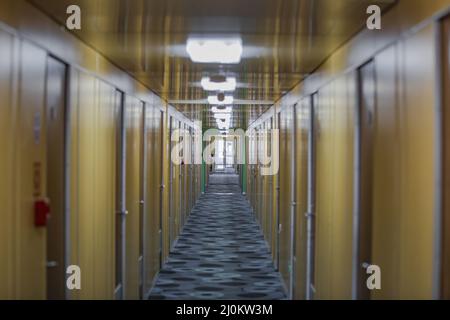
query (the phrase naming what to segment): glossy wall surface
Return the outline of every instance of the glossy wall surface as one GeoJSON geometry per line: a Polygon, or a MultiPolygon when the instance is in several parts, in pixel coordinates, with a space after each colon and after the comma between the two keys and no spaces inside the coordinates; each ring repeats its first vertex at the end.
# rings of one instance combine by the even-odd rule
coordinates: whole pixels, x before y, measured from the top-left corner
{"type": "Polygon", "coordinates": [[[0,234],[1,241],[0,248],[1,273],[0,278],[0,298],[9,299],[46,298],[45,279],[46,232],[45,228],[35,228],[33,210],[35,198],[46,197],[46,140],[45,113],[44,109],[46,57],[45,52],[15,37],[10,33],[0,29],[1,60],[0,65],[0,94],[1,98],[0,109],[0,145],[4,151],[0,161],[0,169],[2,177],[0,184],[0,197],[5,207],[1,214],[3,221],[0,234]]]}
{"type": "MultiPolygon", "coordinates": [[[[64,196],[64,224],[60,223],[56,232],[67,239],[64,243],[64,267],[73,264],[81,268],[81,289],[65,293],[68,299],[112,299],[121,297],[116,288],[118,283],[125,287],[122,298],[144,298],[168,252],[168,243],[164,241],[168,231],[164,224],[168,217],[167,202],[169,189],[161,187],[169,181],[164,173],[168,171],[170,157],[168,153],[165,121],[168,113],[193,130],[193,123],[129,76],[113,66],[103,57],[73,36],[62,31],[47,17],[23,0],[5,8],[3,1],[0,16],[0,98],[0,145],[6,156],[0,158],[0,197],[6,208],[1,214],[3,221],[0,228],[0,299],[47,299],[47,228],[34,225],[34,201],[47,199],[51,187],[46,180],[48,168],[53,162],[47,160],[47,116],[52,115],[45,109],[48,56],[56,56],[68,69],[69,75],[60,90],[67,90],[67,119],[60,123],[68,134],[58,137],[68,147],[57,154],[63,159],[66,151],[68,155],[65,168],[58,167],[64,174],[64,185],[68,187],[64,196]],[[125,243],[125,278],[118,282],[120,275],[115,259],[119,254],[118,204],[121,197],[120,176],[121,105],[117,97],[118,89],[125,94],[124,107],[126,132],[125,183],[124,193],[127,209],[125,243]],[[144,189],[144,162],[148,178],[144,189]],[[40,35],[30,26],[40,25],[40,35]]],[[[198,169],[196,179],[186,174],[184,184],[190,179],[196,192],[192,200],[193,205],[199,195],[200,182],[198,169]]]]}
{"type": "MultiPolygon", "coordinates": [[[[384,31],[379,33],[364,30],[338,50],[314,73],[285,96],[273,107],[250,126],[250,131],[257,130],[274,112],[280,114],[280,200],[278,209],[273,212],[280,217],[280,247],[272,238],[271,245],[275,266],[279,262],[279,270],[288,286],[289,236],[295,238],[294,297],[305,298],[305,283],[310,276],[313,299],[347,299],[358,298],[357,287],[366,285],[355,274],[366,272],[358,261],[358,249],[369,245],[370,263],[380,266],[382,277],[382,289],[370,291],[369,299],[428,299],[447,296],[448,278],[448,232],[442,223],[448,220],[448,212],[441,212],[442,170],[440,156],[443,147],[441,125],[448,127],[440,116],[441,89],[446,94],[448,82],[439,82],[448,65],[448,52],[440,49],[448,47],[448,34],[442,21],[450,3],[446,1],[429,2],[419,0],[407,2],[402,1],[384,16],[384,31]],[[359,128],[360,88],[364,86],[364,79],[358,76],[359,68],[373,60],[375,81],[369,85],[375,96],[374,110],[368,120],[371,126],[373,142],[369,145],[361,145],[359,128]],[[305,199],[311,191],[314,196],[314,213],[312,273],[307,273],[305,252],[308,239],[305,228],[305,199]],[[292,138],[293,124],[288,120],[296,104],[295,182],[287,173],[291,170],[287,141],[292,138]],[[307,189],[308,160],[305,145],[307,136],[312,133],[314,137],[313,171],[315,175],[313,191],[307,189]],[[296,206],[294,234],[284,234],[289,210],[288,203],[293,200],[296,206]],[[303,101],[309,101],[314,94],[314,131],[307,127],[304,121],[310,116],[303,105],[303,101]],[[363,237],[358,228],[363,211],[370,211],[372,216],[368,222],[369,239],[363,237]],[[368,194],[361,195],[361,186],[354,181],[364,181],[368,194]],[[291,186],[295,186],[295,199],[290,198],[286,191],[291,186]],[[363,161],[364,172],[359,171],[356,160],[363,161]],[[366,157],[358,158],[358,150],[364,150],[366,157]],[[444,72],[440,67],[442,57],[444,72]]],[[[248,190],[254,190],[254,180],[248,183],[248,190]]]]}
{"type": "Polygon", "coordinates": [[[116,194],[116,152],[119,109],[114,105],[115,88],[83,72],[73,71],[71,76],[70,147],[70,161],[71,165],[70,176],[70,259],[71,263],[79,266],[83,273],[81,284],[83,291],[73,291],[70,298],[88,299],[99,298],[112,299],[114,295],[114,281],[115,271],[114,266],[116,194]]]}
{"type": "Polygon", "coordinates": [[[377,108],[375,120],[375,134],[373,232],[373,258],[382,268],[386,283],[385,287],[373,295],[374,298],[407,298],[418,299],[433,298],[434,236],[437,230],[434,224],[434,218],[436,186],[434,181],[435,161],[436,122],[435,117],[435,44],[434,27],[428,26],[414,35],[398,42],[375,57],[377,76],[377,108]]]}
{"type": "Polygon", "coordinates": [[[352,73],[341,77],[319,90],[315,107],[315,128],[316,186],[315,190],[316,198],[315,257],[314,282],[315,292],[314,297],[320,299],[351,299],[352,241],[353,185],[354,120],[355,104],[354,94],[355,78],[352,73]]]}

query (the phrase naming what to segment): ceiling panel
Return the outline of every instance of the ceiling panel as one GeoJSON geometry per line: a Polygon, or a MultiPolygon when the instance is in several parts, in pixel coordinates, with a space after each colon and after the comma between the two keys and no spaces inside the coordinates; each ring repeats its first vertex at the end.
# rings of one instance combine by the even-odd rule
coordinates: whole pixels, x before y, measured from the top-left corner
{"type": "MultiPolygon", "coordinates": [[[[100,52],[117,65],[138,79],[189,117],[207,120],[212,118],[208,114],[209,106],[202,102],[209,95],[198,85],[202,77],[219,73],[236,76],[239,85],[233,97],[247,102],[233,108],[234,125],[245,127],[267,109],[268,105],[258,105],[258,101],[274,102],[320,65],[332,52],[350,38],[364,26],[367,17],[366,10],[368,5],[377,4],[386,9],[394,0],[193,0],[29,0],[61,24],[65,23],[67,5],[78,4],[82,11],[82,29],[75,32],[77,36],[100,52]],[[191,35],[239,35],[242,39],[244,48],[241,63],[234,65],[198,64],[190,60],[185,49],[187,38],[191,35]]],[[[207,126],[216,124],[212,120],[207,126]]]]}

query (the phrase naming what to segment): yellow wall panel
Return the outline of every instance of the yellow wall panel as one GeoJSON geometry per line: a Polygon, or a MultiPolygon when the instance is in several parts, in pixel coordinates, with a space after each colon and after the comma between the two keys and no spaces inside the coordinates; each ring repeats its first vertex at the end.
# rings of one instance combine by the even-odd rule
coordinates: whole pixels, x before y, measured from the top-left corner
{"type": "Polygon", "coordinates": [[[44,299],[46,295],[46,232],[44,227],[35,227],[34,222],[34,201],[40,198],[46,197],[46,157],[45,153],[46,141],[45,110],[44,106],[45,96],[45,79],[46,53],[26,42],[20,41],[0,30],[0,45],[2,49],[0,67],[0,95],[1,99],[0,112],[0,145],[4,151],[4,156],[0,161],[0,170],[2,177],[0,184],[0,198],[5,205],[2,215],[3,221],[1,229],[0,262],[1,266],[0,297],[10,299],[44,299]]]}
{"type": "Polygon", "coordinates": [[[334,151],[334,143],[333,138],[334,124],[332,120],[333,114],[333,106],[331,102],[330,85],[326,87],[322,88],[317,97],[317,103],[315,110],[315,126],[316,130],[315,134],[316,150],[316,224],[315,235],[315,272],[314,286],[316,291],[315,298],[331,298],[331,271],[332,245],[331,241],[332,235],[331,224],[332,198],[333,200],[332,185],[330,182],[332,175],[332,155],[334,151]]]}
{"type": "Polygon", "coordinates": [[[15,176],[17,187],[15,196],[17,201],[16,214],[16,245],[15,249],[16,259],[16,274],[17,298],[26,299],[40,299],[45,298],[46,288],[46,229],[42,227],[38,228],[34,226],[33,204],[37,197],[46,197],[46,161],[45,154],[46,140],[45,111],[44,107],[45,95],[45,83],[46,53],[25,42],[21,42],[20,76],[19,80],[18,123],[16,137],[17,141],[16,166],[15,176]],[[39,173],[34,170],[36,166],[40,166],[39,173]]]}
{"type": "Polygon", "coordinates": [[[291,182],[293,171],[292,162],[293,117],[293,106],[288,106],[279,113],[281,118],[280,137],[280,160],[279,164],[280,178],[280,197],[279,220],[281,226],[279,238],[279,269],[287,288],[289,286],[291,262],[291,254],[290,250],[291,242],[291,206],[292,200],[291,189],[291,182]]]}
{"type": "Polygon", "coordinates": [[[398,281],[399,277],[400,235],[399,231],[401,226],[400,175],[400,144],[399,107],[397,103],[397,92],[398,54],[399,46],[392,46],[375,57],[377,88],[377,103],[374,129],[373,190],[373,202],[372,253],[373,263],[380,266],[382,273],[382,290],[373,292],[372,297],[379,299],[394,299],[400,296],[398,281]]]}
{"type": "Polygon", "coordinates": [[[2,222],[0,225],[0,299],[9,299],[14,298],[15,294],[14,283],[15,263],[14,248],[15,244],[14,237],[15,233],[14,222],[15,203],[14,198],[15,147],[14,141],[16,120],[16,107],[14,104],[14,84],[12,81],[14,72],[18,72],[14,68],[15,64],[13,58],[14,42],[14,38],[10,35],[0,30],[0,64],[0,150],[3,150],[0,162],[0,201],[3,205],[4,209],[0,211],[0,218],[2,222]]]}
{"type": "Polygon", "coordinates": [[[257,157],[256,155],[257,162],[255,165],[255,177],[254,181],[255,185],[255,189],[254,206],[256,215],[256,219],[260,226],[264,225],[263,224],[262,215],[262,193],[263,191],[261,187],[262,185],[261,180],[262,182],[261,167],[262,167],[261,160],[261,154],[262,128],[262,124],[256,129],[255,145],[256,151],[257,157]]]}
{"type": "Polygon", "coordinates": [[[379,55],[376,59],[378,77],[377,88],[384,88],[388,82],[395,87],[396,95],[389,88],[378,90],[377,101],[376,142],[374,206],[374,237],[373,241],[374,263],[380,265],[382,273],[386,275],[386,287],[374,293],[373,298],[406,298],[421,299],[432,298],[434,258],[433,254],[435,189],[434,179],[435,151],[434,147],[435,135],[434,95],[435,79],[434,63],[435,57],[433,28],[430,26],[379,55]]]}
{"type": "MultiPolygon", "coordinates": [[[[442,236],[442,263],[440,272],[442,277],[441,279],[440,298],[445,299],[450,299],[450,209],[450,177],[449,173],[450,153],[450,111],[450,90],[443,90],[442,95],[442,105],[443,141],[442,157],[444,165],[442,167],[442,209],[442,224],[441,228],[442,236]]],[[[441,27],[441,33],[440,37],[444,44],[448,45],[441,45],[441,50],[442,64],[441,73],[443,81],[442,88],[450,88],[450,48],[448,44],[450,44],[450,15],[443,20],[441,27]]]]}
{"type": "Polygon", "coordinates": [[[404,116],[405,144],[405,153],[402,159],[402,168],[406,171],[405,177],[402,182],[405,191],[402,195],[402,202],[407,213],[404,217],[401,235],[402,244],[401,257],[402,272],[401,291],[402,297],[421,298],[431,298],[432,294],[433,264],[433,245],[435,228],[434,224],[435,186],[434,182],[435,148],[435,103],[435,47],[433,27],[429,26],[418,34],[406,40],[403,60],[405,64],[404,68],[404,103],[401,111],[404,116]]]}
{"type": "Polygon", "coordinates": [[[72,298],[87,299],[112,299],[114,295],[114,276],[115,272],[114,255],[115,239],[114,230],[116,195],[116,141],[118,108],[113,104],[114,89],[108,85],[87,74],[75,71],[72,77],[71,130],[70,138],[71,144],[71,259],[69,263],[79,265],[82,273],[81,282],[81,290],[72,292],[72,298]]]}
{"type": "MultiPolygon", "coordinates": [[[[270,220],[271,216],[270,211],[271,211],[270,196],[270,180],[272,176],[270,175],[268,176],[262,176],[263,191],[262,192],[262,211],[263,219],[262,228],[266,241],[268,241],[270,237],[270,220]]],[[[265,127],[264,125],[266,138],[264,142],[263,142],[266,155],[271,156],[271,154],[269,154],[269,150],[268,146],[270,142],[268,139],[270,138],[269,127],[268,123],[266,122],[265,127]]]]}
{"type": "Polygon", "coordinates": [[[134,98],[127,96],[126,99],[126,186],[126,206],[127,210],[126,223],[126,288],[125,299],[138,299],[139,295],[140,267],[139,269],[140,230],[141,172],[142,133],[143,117],[143,108],[141,102],[134,98]]]}
{"type": "Polygon", "coordinates": [[[145,154],[144,162],[145,169],[143,178],[145,179],[144,184],[144,203],[142,224],[141,228],[142,232],[143,250],[143,263],[144,269],[143,280],[144,292],[148,291],[159,266],[159,260],[156,259],[159,253],[158,249],[159,221],[159,210],[155,207],[159,202],[155,202],[155,198],[159,193],[155,186],[157,173],[155,172],[154,167],[157,163],[154,158],[155,148],[155,109],[151,104],[146,104],[144,114],[145,119],[144,128],[144,147],[143,151],[145,154]]]}
{"type": "Polygon", "coordinates": [[[316,299],[351,299],[352,243],[353,182],[353,124],[354,104],[349,94],[355,92],[352,85],[356,79],[352,76],[344,76],[326,86],[319,92],[316,111],[316,175],[317,179],[316,192],[316,218],[315,279],[316,299]]]}
{"type": "Polygon", "coordinates": [[[165,119],[164,120],[163,139],[164,153],[163,170],[164,174],[163,205],[164,203],[163,220],[163,260],[166,261],[170,250],[169,236],[170,224],[170,201],[171,197],[170,192],[170,154],[171,150],[169,149],[170,133],[170,117],[167,110],[164,115],[165,119]]]}
{"type": "Polygon", "coordinates": [[[333,230],[332,247],[332,260],[332,278],[333,298],[342,299],[349,299],[351,295],[352,246],[353,206],[353,163],[354,119],[356,88],[356,78],[353,73],[344,76],[337,80],[334,94],[335,100],[334,123],[335,121],[334,134],[334,156],[331,158],[334,163],[333,172],[333,197],[332,226],[333,230]]]}
{"type": "Polygon", "coordinates": [[[294,299],[305,299],[306,275],[306,219],[305,215],[308,211],[308,145],[310,113],[310,98],[305,98],[300,102],[296,108],[296,148],[295,152],[296,160],[296,192],[295,197],[296,207],[295,216],[296,214],[295,235],[295,280],[294,299]]]}
{"type": "MultiPolygon", "coordinates": [[[[272,231],[271,229],[272,235],[272,240],[271,244],[272,250],[272,256],[275,263],[278,255],[277,249],[278,237],[278,223],[279,201],[279,189],[280,169],[274,176],[273,174],[272,193],[272,231]]],[[[278,121],[280,114],[276,112],[272,120],[272,128],[279,130],[278,121]]],[[[282,136],[279,133],[279,142],[282,136]]],[[[281,159],[279,159],[280,167],[281,165],[281,159]]],[[[278,148],[280,149],[280,142],[278,148]]]]}
{"type": "Polygon", "coordinates": [[[160,211],[161,157],[162,153],[161,142],[161,115],[160,110],[152,105],[147,105],[146,112],[147,156],[146,194],[145,201],[146,205],[145,210],[144,241],[144,257],[145,275],[144,292],[149,291],[155,276],[159,270],[160,262],[160,211]]]}
{"type": "Polygon", "coordinates": [[[171,130],[170,134],[169,139],[171,139],[171,150],[169,150],[169,155],[170,177],[170,210],[169,233],[170,231],[169,242],[170,240],[169,246],[170,250],[173,247],[175,239],[178,237],[178,233],[180,214],[180,166],[174,163],[171,158],[173,147],[179,143],[179,135],[175,133],[179,130],[180,126],[179,122],[176,118],[172,117],[171,126],[171,130]]]}
{"type": "Polygon", "coordinates": [[[83,273],[81,284],[80,298],[95,298],[95,277],[93,268],[94,264],[95,254],[92,245],[94,241],[95,195],[94,181],[95,165],[95,149],[94,140],[96,135],[95,128],[95,119],[97,109],[95,103],[95,79],[85,74],[80,74],[80,88],[79,115],[79,148],[78,153],[72,156],[79,156],[79,161],[78,165],[79,169],[78,176],[72,178],[79,181],[78,190],[78,207],[79,211],[73,216],[78,216],[78,226],[80,234],[78,238],[79,248],[79,261],[73,263],[80,266],[83,273]]]}
{"type": "MultiPolygon", "coordinates": [[[[81,247],[79,241],[81,234],[79,227],[80,225],[79,210],[80,206],[79,201],[79,174],[80,170],[79,166],[80,160],[78,155],[79,151],[79,146],[80,140],[79,133],[81,129],[80,122],[80,111],[78,105],[79,105],[81,89],[79,85],[80,72],[74,71],[70,73],[70,104],[71,108],[68,110],[70,113],[70,121],[68,130],[70,137],[70,161],[71,165],[70,170],[70,240],[70,263],[80,265],[80,257],[79,253],[81,247]]],[[[81,295],[79,291],[75,291],[70,294],[69,298],[74,299],[79,299],[81,295]]]]}
{"type": "Polygon", "coordinates": [[[94,249],[96,253],[94,274],[96,283],[95,290],[96,297],[110,297],[114,289],[115,272],[114,274],[115,256],[115,239],[116,187],[116,138],[118,110],[114,103],[115,93],[115,89],[101,81],[97,81],[98,103],[98,115],[96,123],[97,131],[97,136],[96,147],[98,164],[96,168],[95,176],[96,202],[97,214],[95,215],[94,234],[94,249]]]}

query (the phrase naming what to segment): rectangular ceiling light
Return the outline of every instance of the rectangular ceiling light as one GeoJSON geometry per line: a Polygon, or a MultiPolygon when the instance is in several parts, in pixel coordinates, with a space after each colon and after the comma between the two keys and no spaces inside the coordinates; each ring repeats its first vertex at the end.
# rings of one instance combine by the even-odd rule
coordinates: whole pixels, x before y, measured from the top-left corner
{"type": "Polygon", "coordinates": [[[215,113],[214,116],[215,119],[219,119],[224,120],[229,119],[231,118],[231,114],[229,113],[215,113]]]}
{"type": "Polygon", "coordinates": [[[231,113],[232,111],[232,106],[228,106],[224,108],[219,108],[215,106],[214,105],[211,109],[211,112],[214,113],[231,113]]]}
{"type": "Polygon", "coordinates": [[[224,99],[223,101],[219,101],[218,97],[214,95],[215,96],[208,96],[208,98],[207,99],[209,104],[218,105],[233,104],[234,99],[233,96],[228,95],[224,97],[224,99]]]}
{"type": "Polygon", "coordinates": [[[230,121],[229,119],[224,121],[220,120],[221,119],[216,119],[217,124],[219,129],[222,130],[226,130],[230,128],[230,121]]]}
{"type": "Polygon", "coordinates": [[[229,129],[231,120],[231,118],[229,114],[220,114],[220,117],[219,114],[215,114],[216,122],[218,126],[219,129],[229,129]]]}
{"type": "Polygon", "coordinates": [[[188,54],[193,62],[204,63],[236,64],[240,62],[243,50],[242,45],[242,40],[238,38],[190,38],[187,40],[186,49],[188,54]]]}
{"type": "Polygon", "coordinates": [[[206,77],[202,78],[201,83],[202,86],[205,91],[234,91],[236,88],[236,78],[232,77],[227,77],[225,81],[223,82],[217,82],[211,81],[210,77],[206,77]]]}

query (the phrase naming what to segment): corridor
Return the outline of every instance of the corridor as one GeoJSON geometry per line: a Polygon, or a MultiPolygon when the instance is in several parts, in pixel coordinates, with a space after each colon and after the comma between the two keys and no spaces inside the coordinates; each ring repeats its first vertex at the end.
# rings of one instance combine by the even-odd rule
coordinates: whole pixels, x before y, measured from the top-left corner
{"type": "Polygon", "coordinates": [[[207,187],[205,194],[201,195],[188,220],[164,267],[160,272],[148,299],[225,299],[229,300],[250,299],[286,299],[279,274],[275,271],[267,245],[261,232],[255,220],[248,202],[245,197],[241,194],[238,182],[239,175],[228,173],[222,174],[218,173],[210,175],[210,183],[207,187]]]}
{"type": "Polygon", "coordinates": [[[0,300],[141,300],[150,305],[156,300],[203,300],[278,300],[277,304],[291,303],[286,300],[333,300],[450,299],[450,0],[0,0],[0,300]]]}

